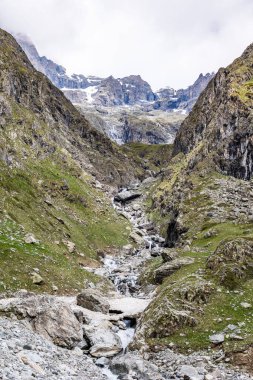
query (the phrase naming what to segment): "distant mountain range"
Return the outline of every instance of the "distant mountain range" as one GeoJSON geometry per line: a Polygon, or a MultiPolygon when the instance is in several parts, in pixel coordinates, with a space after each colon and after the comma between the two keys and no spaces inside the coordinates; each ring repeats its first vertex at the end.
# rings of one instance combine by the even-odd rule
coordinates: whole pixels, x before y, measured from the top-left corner
{"type": "Polygon", "coordinates": [[[175,134],[184,118],[193,107],[199,96],[213,77],[215,73],[200,74],[194,84],[185,89],[176,90],[170,87],[165,87],[154,93],[148,82],[144,81],[140,75],[132,75],[122,78],[115,78],[111,75],[107,78],[102,78],[95,76],[85,76],[81,74],[75,74],[68,76],[65,68],[44,56],[40,56],[32,41],[26,36],[19,34],[14,36],[35,68],[46,75],[58,88],[62,90],[67,98],[80,109],[96,128],[102,131],[118,143],[136,142],[155,143],[169,143],[173,142],[175,134]],[[113,118],[108,111],[113,108],[113,118]],[[131,110],[131,120],[127,117],[131,110]]]}

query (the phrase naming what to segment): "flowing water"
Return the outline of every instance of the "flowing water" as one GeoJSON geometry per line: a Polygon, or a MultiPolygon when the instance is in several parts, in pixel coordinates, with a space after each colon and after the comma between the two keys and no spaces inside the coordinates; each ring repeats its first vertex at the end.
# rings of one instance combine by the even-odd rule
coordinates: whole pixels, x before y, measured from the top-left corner
{"type": "MultiPolygon", "coordinates": [[[[153,232],[152,228],[147,229],[151,224],[141,209],[140,200],[132,200],[124,205],[114,202],[114,207],[116,211],[124,215],[130,222],[135,232],[142,237],[143,243],[135,248],[122,250],[121,254],[116,257],[106,255],[102,260],[104,265],[96,271],[96,273],[105,276],[111,280],[119,294],[129,297],[136,298],[150,298],[150,295],[142,293],[138,281],[139,274],[144,263],[153,256],[159,255],[159,251],[165,240],[153,232]]],[[[119,355],[124,355],[127,351],[127,347],[134,338],[135,330],[135,321],[128,319],[123,319],[127,329],[120,329],[117,333],[121,340],[123,349],[122,353],[119,355]]],[[[109,366],[105,366],[101,371],[111,380],[117,380],[118,376],[114,374],[110,371],[109,366]]]]}

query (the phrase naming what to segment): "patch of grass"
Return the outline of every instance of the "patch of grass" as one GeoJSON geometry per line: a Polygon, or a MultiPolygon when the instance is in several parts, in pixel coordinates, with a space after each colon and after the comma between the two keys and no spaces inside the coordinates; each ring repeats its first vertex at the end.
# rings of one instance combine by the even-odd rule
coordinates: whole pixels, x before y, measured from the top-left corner
{"type": "Polygon", "coordinates": [[[159,172],[162,169],[167,166],[170,161],[172,152],[172,145],[168,144],[155,144],[151,145],[140,143],[129,143],[122,146],[121,147],[122,152],[127,155],[130,159],[134,161],[140,173],[144,174],[146,170],[151,170],[155,172],[159,172]]]}
{"type": "Polygon", "coordinates": [[[0,197],[1,215],[0,232],[1,236],[0,255],[1,280],[0,290],[13,290],[21,288],[25,288],[36,291],[52,291],[52,285],[56,285],[61,293],[68,293],[81,289],[86,279],[97,282],[99,278],[84,270],[82,266],[97,265],[97,252],[101,250],[108,251],[117,249],[128,242],[127,223],[125,219],[116,215],[111,205],[102,192],[93,187],[88,176],[72,163],[59,163],[56,155],[54,160],[37,161],[35,165],[28,162],[25,170],[2,167],[0,173],[1,182],[0,197]],[[40,286],[32,284],[30,273],[34,267],[39,268],[42,276],[45,280],[45,284],[40,286]],[[32,245],[24,243],[24,237],[26,233],[32,233],[41,244],[32,245]],[[69,254],[64,240],[72,241],[76,246],[75,254],[69,254]]]}

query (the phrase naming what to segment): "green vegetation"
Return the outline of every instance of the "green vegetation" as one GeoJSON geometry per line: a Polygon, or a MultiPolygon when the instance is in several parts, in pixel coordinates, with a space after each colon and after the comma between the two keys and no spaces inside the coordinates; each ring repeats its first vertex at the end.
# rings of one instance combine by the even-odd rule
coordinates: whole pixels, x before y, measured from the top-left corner
{"type": "Polygon", "coordinates": [[[121,147],[122,152],[127,155],[130,159],[134,161],[136,167],[137,165],[139,175],[143,175],[147,170],[151,170],[155,172],[158,172],[165,168],[168,164],[170,162],[172,150],[172,145],[167,144],[163,144],[151,145],[139,143],[128,143],[121,147]]]}
{"type": "MultiPolygon", "coordinates": [[[[240,302],[247,302],[253,305],[253,297],[252,293],[253,279],[251,270],[246,270],[246,276],[235,278],[232,264],[223,264],[227,271],[225,281],[221,283],[219,274],[207,267],[207,260],[213,253],[221,242],[239,238],[243,238],[250,242],[253,237],[253,223],[239,217],[233,218],[231,214],[231,205],[227,202],[223,202],[219,192],[220,188],[219,181],[230,181],[229,177],[216,172],[208,162],[201,161],[190,173],[187,169],[187,162],[191,160],[189,156],[180,155],[173,158],[167,168],[166,175],[161,182],[156,184],[151,191],[147,204],[147,208],[150,215],[160,226],[162,233],[166,236],[166,227],[170,221],[172,208],[176,209],[180,216],[180,224],[186,227],[187,231],[183,236],[183,241],[187,243],[190,249],[172,248],[178,252],[178,257],[187,257],[194,258],[194,263],[183,267],[165,279],[158,289],[158,294],[143,317],[142,323],[145,327],[144,334],[148,343],[152,346],[174,344],[179,351],[206,349],[212,346],[208,337],[216,332],[221,332],[230,324],[240,325],[242,340],[226,338],[224,345],[225,352],[229,352],[245,347],[249,344],[253,344],[252,310],[243,309],[240,302]],[[184,319],[173,311],[187,311],[189,316],[184,319]],[[233,269],[229,278],[229,265],[233,269]],[[192,319],[196,321],[195,327],[192,319]]],[[[141,277],[142,284],[154,283],[154,272],[162,264],[161,259],[154,259],[148,262],[141,277]]],[[[231,181],[231,186],[243,188],[244,184],[238,180],[237,185],[231,181]]],[[[238,261],[233,266],[240,267],[238,261]]]]}
{"type": "Polygon", "coordinates": [[[64,147],[60,147],[52,138],[50,129],[46,123],[38,118],[29,110],[11,101],[11,115],[1,132],[0,143],[0,150],[6,154],[6,163],[2,162],[0,172],[0,291],[25,288],[40,292],[52,292],[52,285],[57,286],[60,293],[69,293],[77,289],[82,289],[84,280],[99,281],[97,277],[84,270],[83,266],[98,266],[97,252],[101,250],[107,251],[116,250],[128,241],[127,223],[125,219],[116,215],[109,201],[103,193],[96,188],[94,179],[80,167],[64,147]],[[30,274],[34,267],[39,269],[45,283],[39,286],[32,283],[30,274]],[[35,245],[28,245],[24,243],[24,236],[31,232],[40,243],[35,245]],[[72,241],[76,247],[75,253],[70,254],[64,241],[72,241]]]}
{"type": "Polygon", "coordinates": [[[81,289],[86,278],[97,281],[98,279],[83,269],[82,266],[97,266],[97,252],[101,250],[109,251],[125,244],[128,240],[127,225],[126,221],[115,214],[111,206],[102,193],[94,188],[90,182],[89,177],[78,168],[74,166],[68,168],[56,161],[46,160],[26,167],[26,170],[2,168],[0,173],[1,181],[1,187],[0,192],[2,213],[0,227],[0,274],[2,290],[11,289],[26,288],[41,291],[51,291],[53,284],[57,286],[60,292],[68,292],[74,289],[81,289]],[[45,280],[45,285],[39,286],[33,285],[29,274],[35,266],[39,268],[42,276],[45,280]],[[24,235],[31,232],[40,242],[39,244],[24,244],[24,235]],[[71,255],[63,241],[70,241],[76,244],[76,252],[71,255]]]}

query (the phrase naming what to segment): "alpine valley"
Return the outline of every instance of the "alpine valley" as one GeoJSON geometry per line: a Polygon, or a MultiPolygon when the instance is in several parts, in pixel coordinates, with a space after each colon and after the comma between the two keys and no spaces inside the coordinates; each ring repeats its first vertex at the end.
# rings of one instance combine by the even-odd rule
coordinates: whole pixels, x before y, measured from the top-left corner
{"type": "Polygon", "coordinates": [[[228,380],[248,380],[253,378],[253,140],[253,43],[232,64],[214,74],[201,75],[193,85],[183,90],[165,88],[155,92],[138,74],[119,79],[79,75],[67,76],[65,68],[39,55],[33,43],[22,35],[13,36],[0,28],[0,331],[0,379],[7,380],[49,379],[54,380],[228,380]]]}

